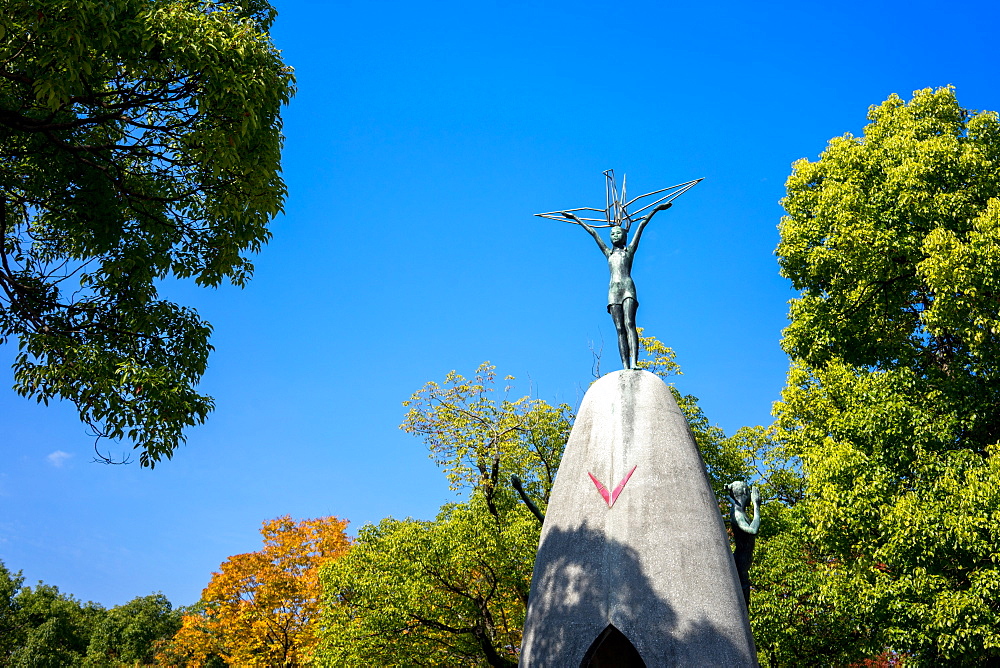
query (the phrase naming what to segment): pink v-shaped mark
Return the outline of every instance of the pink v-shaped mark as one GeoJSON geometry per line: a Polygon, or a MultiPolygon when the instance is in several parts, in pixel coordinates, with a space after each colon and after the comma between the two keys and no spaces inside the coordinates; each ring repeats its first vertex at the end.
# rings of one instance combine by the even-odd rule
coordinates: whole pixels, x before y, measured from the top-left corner
{"type": "Polygon", "coordinates": [[[618,497],[630,478],[637,466],[633,466],[631,470],[626,475],[610,494],[607,489],[593,474],[588,472],[590,478],[609,508],[612,508],[618,497]]]}

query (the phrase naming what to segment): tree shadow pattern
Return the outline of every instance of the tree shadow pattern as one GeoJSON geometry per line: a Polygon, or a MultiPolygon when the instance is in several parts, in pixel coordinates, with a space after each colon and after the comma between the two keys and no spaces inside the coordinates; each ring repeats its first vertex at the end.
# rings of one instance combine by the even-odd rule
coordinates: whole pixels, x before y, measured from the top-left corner
{"type": "MultiPolygon", "coordinates": [[[[636,552],[632,547],[607,537],[603,531],[592,529],[585,523],[574,529],[554,528],[544,534],[539,554],[552,555],[535,563],[544,570],[534,574],[520,666],[546,668],[598,666],[605,668],[609,666],[757,666],[742,604],[736,609],[733,623],[724,629],[707,619],[681,619],[676,608],[657,593],[636,552]],[[618,630],[634,647],[643,662],[637,664],[625,645],[618,641],[619,651],[610,646],[600,653],[599,636],[609,633],[609,624],[618,630]]],[[[719,601],[720,606],[731,606],[731,602],[719,601]]],[[[681,574],[684,568],[671,570],[681,574]]]]}

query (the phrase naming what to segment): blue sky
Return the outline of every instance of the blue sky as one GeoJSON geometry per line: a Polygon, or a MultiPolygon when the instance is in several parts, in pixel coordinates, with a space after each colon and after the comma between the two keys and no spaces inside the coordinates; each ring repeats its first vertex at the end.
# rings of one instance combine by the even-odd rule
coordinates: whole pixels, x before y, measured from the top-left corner
{"type": "MultiPolygon", "coordinates": [[[[298,518],[335,514],[357,526],[386,516],[430,518],[450,495],[421,442],[399,431],[404,398],[453,369],[469,373],[485,359],[518,378],[519,391],[576,405],[591,377],[591,345],[604,347],[604,370],[618,368],[613,326],[605,310],[607,267],[591,238],[570,225],[533,218],[533,212],[604,204],[603,169],[627,173],[633,194],[700,177],[706,179],[648,227],[635,263],[640,325],[674,348],[684,371],[676,386],[699,397],[707,416],[730,433],[742,425],[766,423],[788,367],[778,344],[790,294],[773,258],[784,181],[797,158],[815,159],[830,137],[862,130],[868,105],[921,88],[953,84],[964,107],[1000,110],[993,32],[999,16],[994,3],[865,2],[822,5],[811,3],[373,2],[279,2],[274,40],[296,71],[299,91],[285,113],[287,212],[273,223],[274,239],[257,258],[257,275],[245,290],[169,285],[168,293],[213,322],[215,350],[202,386],[218,405],[208,424],[190,432],[188,444],[154,470],[91,464],[92,442],[70,406],[42,406],[0,391],[5,459],[0,467],[0,559],[31,581],[41,579],[81,598],[111,605],[161,590],[177,605],[193,603],[217,566],[229,555],[258,549],[260,523],[286,513],[298,518]]],[[[0,348],[0,369],[12,361],[14,348],[0,348]]]]}

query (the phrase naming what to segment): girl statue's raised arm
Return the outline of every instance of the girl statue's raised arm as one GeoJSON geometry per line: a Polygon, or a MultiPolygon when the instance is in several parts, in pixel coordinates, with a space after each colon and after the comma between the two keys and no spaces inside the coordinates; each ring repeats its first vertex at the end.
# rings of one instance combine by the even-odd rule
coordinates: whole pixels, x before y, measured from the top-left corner
{"type": "Polygon", "coordinates": [[[638,246],[641,235],[646,226],[657,212],[665,210],[670,208],[673,204],[668,202],[657,206],[639,222],[628,249],[630,253],[634,254],[638,246]]]}
{"type": "Polygon", "coordinates": [[[604,255],[608,256],[610,250],[606,244],[593,227],[587,224],[574,214],[570,212],[561,212],[561,215],[571,220],[582,227],[584,229],[594,238],[604,255]]]}

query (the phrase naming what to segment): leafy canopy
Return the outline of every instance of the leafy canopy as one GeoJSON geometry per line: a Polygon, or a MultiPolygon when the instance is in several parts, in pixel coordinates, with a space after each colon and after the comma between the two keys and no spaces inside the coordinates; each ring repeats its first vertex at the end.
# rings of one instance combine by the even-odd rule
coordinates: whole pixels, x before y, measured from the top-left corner
{"type": "MultiPolygon", "coordinates": [[[[442,383],[430,382],[403,404],[409,409],[401,428],[423,438],[435,462],[444,469],[453,489],[469,494],[466,502],[445,504],[434,521],[384,519],[380,523],[363,527],[350,553],[321,570],[324,595],[323,636],[317,655],[319,665],[340,666],[393,665],[516,666],[540,526],[511,487],[511,475],[519,476],[528,497],[544,512],[574,416],[568,405],[553,406],[532,396],[510,399],[512,377],[504,377],[500,389],[494,367],[485,362],[470,379],[452,371],[442,383]]],[[[689,421],[714,481],[719,487],[745,465],[741,455],[718,428],[710,425],[692,396],[683,396],[671,387],[689,421]]],[[[645,354],[641,365],[664,377],[679,372],[673,351],[652,337],[642,337],[645,354]]]]}
{"type": "Polygon", "coordinates": [[[786,451],[800,457],[806,478],[803,499],[785,514],[779,537],[765,546],[756,570],[759,586],[752,603],[758,645],[771,665],[799,665],[806,660],[833,666],[876,657],[904,657],[908,665],[984,665],[1000,659],[1000,461],[996,458],[1000,430],[1000,290],[1000,122],[995,112],[973,112],[959,106],[952,88],[917,91],[908,103],[895,96],[870,109],[864,135],[834,138],[816,162],[798,161],[789,180],[778,254],[783,273],[801,293],[792,303],[783,345],[794,361],[772,433],[786,451]]]}
{"type": "Polygon", "coordinates": [[[495,368],[484,362],[470,380],[453,370],[442,383],[430,382],[403,404],[409,409],[401,428],[424,439],[434,460],[444,469],[453,489],[467,492],[469,501],[444,505],[435,521],[385,519],[377,525],[363,527],[350,554],[323,569],[324,635],[318,656],[322,665],[468,665],[516,666],[540,524],[515,494],[510,482],[512,474],[522,479],[524,491],[544,510],[571,425],[572,413],[567,405],[552,406],[534,397],[509,398],[511,377],[505,377],[503,390],[497,389],[495,368]]]}
{"type": "MultiPolygon", "coordinates": [[[[571,425],[572,413],[568,405],[551,406],[542,400],[525,396],[513,401],[508,398],[512,385],[505,385],[502,397],[497,396],[495,367],[486,362],[479,367],[470,381],[453,370],[441,384],[431,381],[402,404],[409,409],[400,429],[424,439],[435,462],[444,469],[452,489],[481,490],[487,504],[491,504],[501,485],[506,485],[512,474],[521,477],[526,491],[544,504],[547,500],[571,425]]],[[[507,375],[503,380],[507,384],[515,379],[507,375]]]]}
{"type": "Polygon", "coordinates": [[[281,209],[285,188],[280,176],[280,109],[292,93],[292,76],[266,33],[275,11],[262,0],[95,0],[34,2],[5,0],[0,15],[0,288],[0,340],[17,339],[20,351],[14,363],[15,390],[43,402],[58,398],[72,401],[96,435],[133,442],[145,467],[171,456],[187,427],[203,422],[213,406],[211,398],[194,390],[207,365],[211,327],[192,310],[159,297],[157,288],[166,278],[194,279],[199,286],[244,285],[254,269],[248,258],[269,239],[267,224],[281,209]]]}
{"type": "Polygon", "coordinates": [[[151,664],[158,647],[175,633],[180,626],[180,614],[162,594],[152,594],[109,609],[90,602],[84,603],[60,591],[57,587],[40,583],[34,587],[24,587],[20,573],[11,573],[0,561],[0,664],[7,666],[41,667],[86,666],[96,667],[151,664]]]}
{"type": "Polygon", "coordinates": [[[538,522],[508,490],[493,499],[496,515],[489,509],[482,493],[475,493],[469,502],[444,506],[435,521],[383,519],[380,523],[363,527],[349,556],[322,569],[322,581],[325,594],[324,633],[318,664],[328,666],[360,666],[375,665],[516,666],[539,531],[538,522]]]}
{"type": "Polygon", "coordinates": [[[332,516],[295,522],[288,515],[264,523],[261,532],[265,542],[261,551],[231,556],[212,577],[202,596],[200,608],[182,617],[183,626],[159,657],[161,662],[173,665],[209,665],[221,659],[228,665],[253,666],[300,666],[309,662],[316,644],[320,593],[319,570],[323,564],[339,559],[348,551],[350,543],[344,531],[347,523],[332,516]]]}

